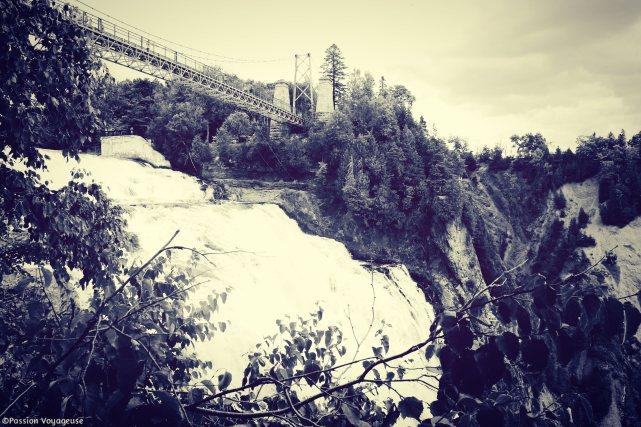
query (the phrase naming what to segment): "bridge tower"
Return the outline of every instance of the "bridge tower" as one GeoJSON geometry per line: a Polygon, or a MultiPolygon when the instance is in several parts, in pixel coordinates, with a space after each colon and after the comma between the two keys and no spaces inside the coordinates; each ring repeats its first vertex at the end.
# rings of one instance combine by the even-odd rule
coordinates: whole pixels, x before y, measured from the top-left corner
{"type": "Polygon", "coordinates": [[[311,54],[307,53],[302,55],[296,54],[295,59],[294,85],[293,98],[293,113],[297,114],[297,108],[296,104],[299,99],[307,99],[309,102],[309,111],[313,113],[314,109],[312,86],[312,77],[311,54]]]}
{"type": "MultiPolygon", "coordinates": [[[[284,109],[291,112],[292,108],[290,98],[289,86],[284,80],[280,80],[275,84],[273,98],[273,104],[280,108],[284,109]]],[[[270,139],[278,138],[282,136],[284,123],[271,119],[270,118],[269,133],[270,139]]]]}
{"type": "Polygon", "coordinates": [[[331,81],[327,77],[323,77],[319,79],[319,83],[317,89],[316,112],[316,116],[319,120],[324,121],[328,119],[335,109],[333,99],[333,87],[331,81]]]}

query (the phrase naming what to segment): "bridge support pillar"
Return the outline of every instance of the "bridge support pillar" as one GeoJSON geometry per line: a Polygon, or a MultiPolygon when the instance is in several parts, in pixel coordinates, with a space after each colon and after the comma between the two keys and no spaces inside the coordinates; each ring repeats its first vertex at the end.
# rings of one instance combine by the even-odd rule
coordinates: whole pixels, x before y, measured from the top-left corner
{"type": "Polygon", "coordinates": [[[326,121],[335,109],[333,98],[333,88],[331,82],[328,78],[323,77],[319,79],[319,83],[317,88],[316,111],[316,117],[322,121],[326,121]]]}
{"type": "MultiPolygon", "coordinates": [[[[292,108],[289,89],[289,85],[283,80],[280,80],[275,84],[273,98],[273,103],[277,106],[291,112],[292,108]]],[[[273,119],[270,119],[269,133],[270,139],[276,139],[282,137],[283,133],[284,124],[273,119]]]]}
{"type": "Polygon", "coordinates": [[[284,124],[273,119],[270,119],[269,126],[269,139],[271,140],[278,139],[282,137],[284,132],[284,124]]]}

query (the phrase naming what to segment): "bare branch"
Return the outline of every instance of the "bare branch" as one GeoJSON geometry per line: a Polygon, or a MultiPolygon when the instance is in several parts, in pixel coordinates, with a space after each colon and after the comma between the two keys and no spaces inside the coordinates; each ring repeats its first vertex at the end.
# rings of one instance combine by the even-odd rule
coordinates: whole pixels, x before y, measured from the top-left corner
{"type": "Polygon", "coordinates": [[[315,426],[319,426],[318,424],[309,419],[305,417],[297,410],[292,401],[289,391],[289,386],[285,385],[284,388],[284,393],[286,397],[288,403],[293,412],[295,413],[298,418],[310,424],[315,426]]]}
{"type": "Polygon", "coordinates": [[[172,297],[176,295],[187,291],[204,283],[206,283],[210,280],[205,280],[179,289],[165,296],[148,303],[137,308],[132,307],[129,311],[119,318],[112,323],[117,324],[121,322],[127,318],[132,316],[148,308],[156,305],[163,301],[172,297]]]}
{"type": "MultiPolygon", "coordinates": [[[[348,312],[348,318],[354,338],[357,344],[354,354],[352,358],[352,363],[356,359],[363,343],[370,333],[375,319],[375,309],[376,295],[374,283],[374,269],[371,269],[371,278],[370,283],[372,291],[371,313],[371,317],[369,325],[367,330],[363,336],[360,340],[357,338],[353,323],[351,317],[348,312]]],[[[337,381],[340,381],[345,374],[350,368],[353,364],[349,364],[339,375],[337,381]]],[[[349,311],[349,304],[348,309],[349,311]]]]}
{"type": "Polygon", "coordinates": [[[39,267],[37,271],[38,275],[38,280],[41,284],[42,286],[42,290],[49,304],[57,324],[61,330],[62,326],[60,318],[54,306],[54,305],[47,292],[42,271],[42,267],[39,267]]]}
{"type": "Polygon", "coordinates": [[[6,407],[2,413],[0,413],[0,417],[4,416],[14,404],[16,404],[30,389],[36,385],[36,381],[31,381],[31,383],[6,407]]]}
{"type": "MultiPolygon", "coordinates": [[[[508,274],[520,268],[527,263],[530,259],[525,259],[524,261],[507,270],[504,271],[490,283],[490,284],[476,292],[463,306],[460,310],[466,310],[467,306],[474,302],[477,298],[485,292],[497,285],[499,280],[508,274]]],[[[504,280],[503,284],[506,282],[504,280]]]]}
{"type": "Polygon", "coordinates": [[[86,399],[86,389],[87,389],[85,380],[86,374],[90,364],[95,348],[95,343],[98,335],[100,331],[100,324],[103,317],[99,318],[96,328],[96,331],[92,340],[90,352],[87,358],[86,364],[82,372],[82,376],[81,376],[85,397],[86,399]]]}
{"type": "MultiPolygon", "coordinates": [[[[384,358],[378,359],[364,369],[360,375],[355,379],[330,388],[322,392],[313,395],[293,405],[296,409],[323,397],[328,393],[332,393],[341,390],[346,389],[361,383],[371,381],[366,381],[367,376],[375,367],[404,357],[419,350],[439,338],[440,328],[436,328],[427,339],[410,347],[403,352],[384,358]]],[[[290,412],[293,408],[283,408],[269,411],[249,412],[239,412],[225,411],[199,407],[199,406],[190,405],[186,409],[205,414],[233,418],[246,419],[259,418],[277,415],[282,415],[290,412]]]]}

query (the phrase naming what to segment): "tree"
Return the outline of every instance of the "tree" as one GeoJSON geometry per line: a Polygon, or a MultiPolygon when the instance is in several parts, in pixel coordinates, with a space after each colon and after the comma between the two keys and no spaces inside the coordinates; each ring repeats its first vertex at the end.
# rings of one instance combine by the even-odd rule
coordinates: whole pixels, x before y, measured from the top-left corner
{"type": "Polygon", "coordinates": [[[148,133],[157,149],[168,159],[173,167],[182,171],[198,175],[201,171],[202,166],[193,156],[192,144],[195,140],[204,143],[207,130],[207,121],[204,116],[205,110],[202,98],[198,97],[188,86],[181,84],[172,84],[167,90],[156,93],[154,118],[149,128],[148,133]]]}
{"type": "Polygon", "coordinates": [[[216,143],[221,162],[226,166],[233,167],[244,163],[243,154],[244,156],[244,147],[240,146],[241,140],[244,144],[256,131],[256,125],[245,112],[234,112],[228,116],[218,129],[216,135],[216,143]]]}
{"type": "Polygon", "coordinates": [[[526,158],[536,160],[540,160],[545,156],[549,154],[548,144],[545,138],[539,133],[533,134],[529,133],[521,136],[515,135],[511,137],[512,144],[517,148],[517,153],[520,158],[526,158]]]}
{"type": "Polygon", "coordinates": [[[146,136],[149,127],[154,118],[155,110],[154,104],[156,95],[160,90],[164,90],[160,83],[145,79],[136,79],[110,84],[107,89],[105,99],[101,106],[101,111],[106,122],[106,126],[108,130],[120,130],[133,133],[142,136],[146,136]]]}
{"type": "Polygon", "coordinates": [[[101,253],[103,244],[110,244],[121,240],[123,234],[118,232],[118,224],[111,225],[99,222],[99,214],[111,215],[116,211],[96,186],[87,186],[75,180],[69,186],[54,192],[41,183],[38,172],[46,168],[45,157],[36,147],[54,147],[62,149],[65,156],[77,157],[78,150],[88,147],[96,138],[99,125],[91,95],[97,82],[95,78],[99,65],[93,58],[80,30],[68,24],[64,16],[68,8],[54,9],[45,1],[23,2],[1,1],[0,21],[3,30],[0,34],[0,41],[6,48],[0,54],[0,65],[6,72],[0,82],[0,138],[4,149],[0,153],[0,234],[4,237],[0,250],[0,275],[15,272],[21,262],[49,262],[54,268],[57,277],[66,278],[66,267],[83,269],[85,273],[100,272],[111,262],[109,256],[101,253]],[[74,221],[93,224],[95,233],[90,236],[87,229],[76,227],[74,221]],[[66,211],[70,208],[68,219],[55,215],[58,210],[66,211]],[[17,167],[21,162],[26,166],[25,171],[17,167]],[[59,245],[58,241],[66,241],[68,245],[59,245]]]}
{"type": "Polygon", "coordinates": [[[421,115],[419,119],[419,125],[423,132],[426,133],[427,133],[427,122],[425,118],[421,115]]]}
{"type": "Polygon", "coordinates": [[[347,67],[345,64],[344,58],[341,51],[336,44],[332,44],[327,50],[326,48],[324,62],[322,65],[322,74],[330,80],[333,88],[333,98],[334,108],[340,102],[343,96],[345,88],[344,80],[345,81],[347,67]]]}
{"type": "Polygon", "coordinates": [[[45,1],[36,1],[31,4],[2,0],[0,40],[5,47],[0,54],[0,65],[2,69],[0,108],[1,114],[0,141],[11,150],[3,150],[0,159],[3,163],[24,159],[29,167],[43,167],[43,157],[35,147],[63,146],[67,155],[87,146],[97,136],[98,124],[90,97],[95,81],[93,74],[98,68],[98,64],[90,55],[80,30],[66,24],[61,11],[51,9],[45,1]]]}
{"type": "Polygon", "coordinates": [[[245,142],[249,137],[255,133],[257,129],[256,125],[245,112],[234,112],[226,118],[218,130],[225,132],[233,139],[235,143],[245,142]]]}
{"type": "Polygon", "coordinates": [[[410,109],[415,101],[414,95],[403,85],[396,85],[391,88],[390,94],[394,101],[409,109],[410,109]]]}
{"type": "MultiPolygon", "coordinates": [[[[5,148],[0,153],[0,249],[0,351],[3,357],[0,366],[0,417],[31,418],[46,416],[54,418],[86,418],[96,425],[180,425],[186,422],[185,412],[175,393],[175,384],[187,384],[205,364],[183,355],[181,350],[199,337],[205,338],[218,326],[202,324],[215,308],[205,307],[206,317],[198,313],[187,314],[181,307],[191,285],[189,271],[168,268],[166,254],[183,249],[170,246],[172,239],[145,263],[128,264],[125,253],[134,249],[135,242],[127,232],[122,208],[113,205],[97,184],[86,184],[81,173],[74,172],[68,185],[54,191],[40,181],[39,173],[46,168],[46,157],[37,147],[60,147],[66,157],[78,158],[78,154],[95,136],[99,126],[93,96],[99,64],[93,59],[81,29],[67,21],[68,5],[53,7],[50,1],[34,0],[30,2],[0,0],[0,40],[5,48],[0,53],[3,76],[0,81],[0,140],[5,148]],[[87,302],[78,297],[82,289],[89,291],[87,302]],[[159,390],[140,392],[153,383],[159,390]]],[[[215,293],[213,305],[225,297],[215,293]]]]}

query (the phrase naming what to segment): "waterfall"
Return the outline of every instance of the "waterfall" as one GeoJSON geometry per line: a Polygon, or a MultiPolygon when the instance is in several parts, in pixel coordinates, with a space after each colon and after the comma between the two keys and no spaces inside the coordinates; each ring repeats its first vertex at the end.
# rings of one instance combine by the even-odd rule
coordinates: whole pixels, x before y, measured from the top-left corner
{"type": "MultiPolygon", "coordinates": [[[[50,158],[47,163],[49,169],[43,176],[53,187],[65,184],[72,169],[83,169],[90,174],[86,179],[100,183],[108,195],[125,208],[129,229],[139,237],[140,249],[135,256],[145,259],[163,245],[176,230],[181,230],[173,243],[215,254],[208,256],[213,264],[201,273],[210,280],[199,286],[191,298],[195,300],[206,299],[212,290],[228,290],[228,297],[213,321],[226,323],[225,332],[217,332],[211,341],[197,344],[195,350],[199,358],[213,361],[215,370],[228,370],[234,374],[234,382],[239,383],[247,362],[246,353],[253,350],[264,337],[278,332],[277,319],[305,317],[319,306],[324,310],[323,323],[337,326],[342,330],[348,359],[355,357],[356,341],[362,341],[357,357],[372,356],[372,346],[380,346],[380,338],[374,335],[379,328],[390,337],[390,354],[402,351],[426,338],[434,312],[403,265],[371,268],[353,259],[343,244],[330,239],[306,234],[278,206],[271,204],[244,204],[232,202],[212,202],[211,197],[194,178],[178,172],[156,168],[133,161],[86,154],[80,156],[80,163],[65,160],[58,151],[43,150],[50,158]]],[[[435,394],[421,386],[409,383],[400,383],[410,393],[431,402],[435,394]]],[[[421,366],[428,364],[422,353],[416,353],[411,363],[421,366]]],[[[357,373],[361,364],[352,368],[357,373]]]]}

